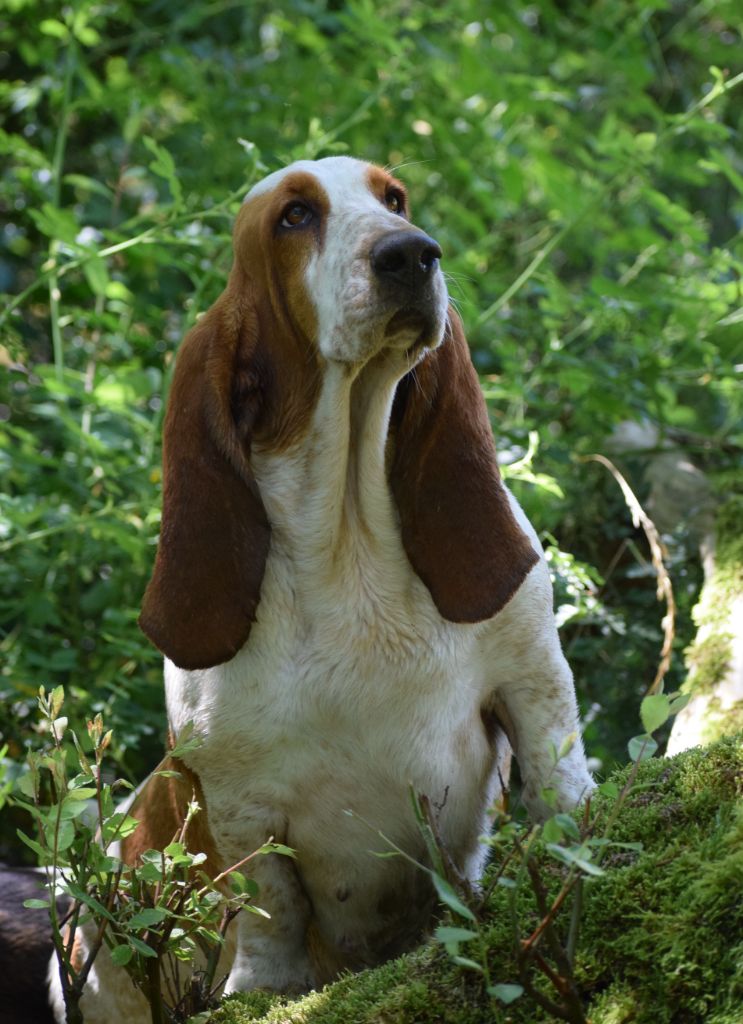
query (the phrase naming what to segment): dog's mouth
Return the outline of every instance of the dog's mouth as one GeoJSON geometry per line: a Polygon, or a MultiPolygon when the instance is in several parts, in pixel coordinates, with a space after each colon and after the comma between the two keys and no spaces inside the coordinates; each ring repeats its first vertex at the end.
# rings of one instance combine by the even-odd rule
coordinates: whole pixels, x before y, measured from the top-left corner
{"type": "Polygon", "coordinates": [[[415,306],[405,306],[395,312],[388,321],[384,331],[384,337],[393,347],[403,349],[408,356],[417,354],[424,348],[433,348],[439,343],[442,331],[434,311],[430,309],[425,309],[415,306]]]}

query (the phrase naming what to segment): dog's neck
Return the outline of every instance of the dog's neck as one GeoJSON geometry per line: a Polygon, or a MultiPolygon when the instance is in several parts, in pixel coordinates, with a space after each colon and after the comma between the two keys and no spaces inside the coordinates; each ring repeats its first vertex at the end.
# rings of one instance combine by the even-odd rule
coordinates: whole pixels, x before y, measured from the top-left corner
{"type": "Polygon", "coordinates": [[[397,516],[388,484],[385,463],[386,443],[395,388],[406,367],[400,367],[401,354],[380,356],[359,368],[338,361],[325,364],[320,394],[307,431],[291,452],[273,456],[268,452],[255,451],[253,460],[256,476],[272,529],[291,541],[296,554],[309,569],[311,562],[318,573],[326,572],[333,559],[328,554],[339,555],[354,537],[362,534],[367,545],[388,544],[391,533],[398,539],[397,516]]]}

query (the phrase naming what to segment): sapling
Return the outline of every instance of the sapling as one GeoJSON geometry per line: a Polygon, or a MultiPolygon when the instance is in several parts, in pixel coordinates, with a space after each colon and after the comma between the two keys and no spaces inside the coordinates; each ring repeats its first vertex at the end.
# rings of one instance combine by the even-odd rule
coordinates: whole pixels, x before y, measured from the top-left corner
{"type": "Polygon", "coordinates": [[[121,779],[107,783],[102,765],[112,736],[99,713],[87,726],[92,752],[88,755],[62,715],[65,691],[59,686],[48,694],[42,687],[38,700],[43,730],[52,738],[49,750],[28,754],[28,769],[19,782],[13,802],[29,811],[36,823],[36,839],[19,830],[19,838],[34,851],[45,874],[47,897],[25,901],[27,906],[48,909],[68,1024],[83,1024],[81,1001],[94,961],[105,943],[115,964],[124,969],[149,1002],[152,1024],[180,1024],[213,1007],[225,978],[218,976],[219,955],[230,923],[241,910],[268,917],[253,901],[258,894],[257,884],[238,870],[255,856],[275,853],[293,856],[293,850],[270,841],[212,879],[202,868],[206,854],[189,849],[189,826],[200,808],[195,798],[190,801],[185,817],[166,849],[144,851],[137,866],[124,864],[118,855],[118,843],[136,831],[138,820],[115,805],[119,791],[133,788],[121,779]]]}

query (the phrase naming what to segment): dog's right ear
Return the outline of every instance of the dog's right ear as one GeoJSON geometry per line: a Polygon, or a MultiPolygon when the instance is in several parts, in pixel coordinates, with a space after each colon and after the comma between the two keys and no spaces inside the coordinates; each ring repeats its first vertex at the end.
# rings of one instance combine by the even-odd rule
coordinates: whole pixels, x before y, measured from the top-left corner
{"type": "Polygon", "coordinates": [[[258,351],[257,317],[247,301],[240,308],[224,296],[187,335],[178,354],[164,426],[163,449],[163,506],[161,532],[154,570],[145,594],[139,624],[151,641],[176,665],[185,669],[206,668],[231,659],[246,642],[256,614],[270,541],[270,526],[249,462],[252,433],[262,405],[262,371],[258,351]]]}

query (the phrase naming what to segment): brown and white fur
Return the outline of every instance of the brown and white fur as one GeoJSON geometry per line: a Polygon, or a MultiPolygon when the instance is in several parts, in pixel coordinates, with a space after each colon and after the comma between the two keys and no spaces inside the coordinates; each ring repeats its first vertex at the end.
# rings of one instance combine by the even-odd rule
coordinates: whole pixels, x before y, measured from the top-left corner
{"type": "MultiPolygon", "coordinates": [[[[144,600],[141,627],[164,653],[167,711],[174,738],[192,721],[202,745],[188,757],[182,780],[152,779],[134,807],[142,823],[124,856],[170,841],[194,783],[205,807],[199,839],[215,869],[238,861],[271,836],[297,850],[297,858],[260,857],[250,863],[271,921],[244,913],[236,920],[237,950],[225,990],[302,991],[410,948],[424,931],[434,904],[427,876],[404,860],[375,859],[368,850],[383,847],[364,822],[382,831],[415,859],[426,859],[408,799],[411,785],[439,807],[439,831],[456,866],[475,880],[483,865],[482,833],[513,747],[524,782],[525,803],[537,818],[548,813],[539,793],[549,782],[560,808],[572,808],[592,786],[580,740],[555,768],[551,748],[579,728],[572,678],[557,638],[548,570],[535,532],[499,476],[489,420],[459,319],[449,306],[436,243],[409,222],[404,187],[380,168],[343,156],[294,164],[253,187],[236,221],[234,266],[224,293],[187,336],[180,350],[165,423],[163,522],[155,569],[144,600]]],[[[138,995],[112,979],[103,960],[85,1009],[87,1022],[132,1019],[138,995]]]]}

